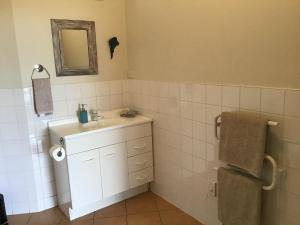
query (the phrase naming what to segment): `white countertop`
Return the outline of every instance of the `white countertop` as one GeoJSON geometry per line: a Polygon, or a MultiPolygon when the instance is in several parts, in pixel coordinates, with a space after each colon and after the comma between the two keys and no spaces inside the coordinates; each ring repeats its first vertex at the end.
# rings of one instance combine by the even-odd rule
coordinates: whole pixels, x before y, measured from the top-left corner
{"type": "Polygon", "coordinates": [[[77,136],[89,134],[99,132],[101,132],[113,129],[125,127],[132,126],[145,123],[148,123],[152,121],[152,119],[144,116],[138,115],[133,118],[125,118],[119,116],[120,112],[124,109],[117,110],[109,111],[101,113],[105,118],[98,121],[91,121],[85,124],[80,124],[77,118],[74,118],[62,120],[52,121],[47,124],[51,132],[53,132],[58,136],[65,138],[77,137],[77,136]]]}

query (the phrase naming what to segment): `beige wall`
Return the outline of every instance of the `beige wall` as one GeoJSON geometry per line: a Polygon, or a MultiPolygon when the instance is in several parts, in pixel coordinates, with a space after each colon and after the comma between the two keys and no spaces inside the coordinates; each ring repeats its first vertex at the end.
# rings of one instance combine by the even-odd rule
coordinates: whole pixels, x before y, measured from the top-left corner
{"type": "Polygon", "coordinates": [[[21,74],[24,86],[28,86],[31,84],[30,79],[30,75],[32,70],[32,66],[37,63],[43,64],[49,71],[52,75],[52,84],[90,82],[98,80],[107,80],[120,79],[124,78],[127,70],[126,35],[125,6],[125,0],[107,0],[103,1],[89,0],[53,0],[49,1],[31,0],[11,0],[13,9],[15,27],[21,74]],[[70,19],[93,20],[96,24],[96,30],[98,53],[99,75],[95,76],[83,76],[56,78],[55,71],[50,21],[51,18],[62,19],[70,19]],[[111,36],[118,36],[121,44],[118,48],[114,60],[110,61],[110,56],[107,41],[111,36]]]}
{"type": "Polygon", "coordinates": [[[300,88],[300,1],[264,0],[229,0],[225,1],[209,0],[127,0],[128,41],[129,57],[129,69],[134,78],[147,79],[202,82],[211,83],[241,84],[252,85],[285,87],[300,88]]]}
{"type": "Polygon", "coordinates": [[[0,0],[0,26],[1,30],[0,39],[0,88],[13,88],[21,86],[21,80],[19,66],[14,29],[13,24],[13,16],[10,1],[8,0],[0,0]]]}

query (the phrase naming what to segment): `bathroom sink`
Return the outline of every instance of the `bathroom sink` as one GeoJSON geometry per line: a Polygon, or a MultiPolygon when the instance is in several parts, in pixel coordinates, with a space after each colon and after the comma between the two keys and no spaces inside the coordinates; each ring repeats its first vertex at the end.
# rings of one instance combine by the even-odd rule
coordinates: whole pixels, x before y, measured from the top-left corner
{"type": "Polygon", "coordinates": [[[85,124],[80,124],[77,118],[67,119],[57,121],[53,121],[48,123],[49,129],[56,134],[61,137],[70,136],[74,136],[88,134],[94,132],[99,132],[107,130],[112,129],[123,127],[132,126],[138,124],[150,122],[152,121],[150,118],[139,115],[133,118],[128,118],[120,117],[120,112],[125,109],[120,109],[118,110],[108,111],[101,114],[104,118],[98,121],[91,121],[85,124]]]}
{"type": "Polygon", "coordinates": [[[90,131],[99,129],[109,127],[123,124],[123,123],[127,121],[122,118],[113,118],[105,119],[105,118],[98,121],[91,121],[85,124],[79,124],[79,129],[81,129],[83,131],[90,131]]]}

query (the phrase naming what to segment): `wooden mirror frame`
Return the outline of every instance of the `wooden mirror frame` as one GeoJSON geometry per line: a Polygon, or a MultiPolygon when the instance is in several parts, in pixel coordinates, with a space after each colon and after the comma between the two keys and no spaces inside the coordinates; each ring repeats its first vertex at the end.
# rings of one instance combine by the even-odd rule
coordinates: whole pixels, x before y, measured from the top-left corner
{"type": "Polygon", "coordinates": [[[53,44],[54,56],[56,71],[57,76],[66,76],[89,75],[97,75],[98,73],[97,47],[96,42],[95,21],[72,20],[56,19],[51,19],[52,38],[53,44]],[[64,62],[64,56],[62,34],[63,29],[76,30],[87,30],[88,49],[89,63],[89,68],[85,69],[75,69],[65,67],[64,62]]]}

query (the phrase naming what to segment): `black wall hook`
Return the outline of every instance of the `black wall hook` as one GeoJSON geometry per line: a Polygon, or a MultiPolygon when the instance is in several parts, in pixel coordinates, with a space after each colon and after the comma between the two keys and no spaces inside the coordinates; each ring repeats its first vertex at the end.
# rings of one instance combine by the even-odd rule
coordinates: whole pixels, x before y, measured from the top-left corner
{"type": "Polygon", "coordinates": [[[113,57],[115,48],[120,44],[117,38],[118,37],[112,37],[109,41],[110,55],[111,53],[111,60],[113,57]]]}

